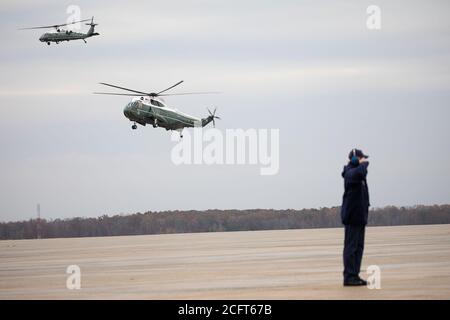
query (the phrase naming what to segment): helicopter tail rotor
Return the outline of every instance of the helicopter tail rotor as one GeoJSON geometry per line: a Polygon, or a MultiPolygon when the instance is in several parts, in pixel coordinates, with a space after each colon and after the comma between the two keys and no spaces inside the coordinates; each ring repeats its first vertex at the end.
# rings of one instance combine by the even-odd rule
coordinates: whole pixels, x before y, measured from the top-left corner
{"type": "Polygon", "coordinates": [[[213,123],[213,127],[215,127],[215,119],[219,119],[220,120],[221,118],[215,115],[217,109],[216,107],[212,113],[208,107],[207,110],[209,114],[208,118],[206,119],[208,119],[210,123],[211,122],[213,123]]]}
{"type": "Polygon", "coordinates": [[[90,23],[87,23],[85,24],[93,27],[99,25],[95,23],[94,22],[94,16],[92,16],[91,21],[90,23]]]}

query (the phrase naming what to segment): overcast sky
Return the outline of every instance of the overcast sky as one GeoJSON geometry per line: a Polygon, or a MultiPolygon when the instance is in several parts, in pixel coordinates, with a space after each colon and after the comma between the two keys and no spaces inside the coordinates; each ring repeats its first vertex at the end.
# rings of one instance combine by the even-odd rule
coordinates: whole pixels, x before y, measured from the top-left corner
{"type": "Polygon", "coordinates": [[[344,187],[340,174],[350,148],[359,147],[371,156],[368,179],[372,206],[450,203],[450,197],[450,98],[450,1],[228,1],[24,1],[10,0],[0,4],[0,179],[0,221],[27,219],[36,215],[36,204],[40,202],[44,219],[165,210],[255,208],[297,209],[340,205],[344,187]],[[276,176],[260,176],[258,166],[185,165],[175,166],[169,157],[174,144],[165,130],[142,127],[134,131],[122,111],[129,98],[92,95],[93,91],[104,90],[97,82],[107,82],[147,91],[161,90],[180,80],[186,81],[177,91],[222,91],[220,95],[169,97],[166,102],[189,114],[206,117],[206,107],[218,107],[218,128],[280,128],[280,170],[276,176]],[[61,23],[68,19],[67,8],[72,4],[80,6],[83,20],[94,15],[100,37],[49,46],[37,41],[43,30],[16,31],[21,27],[61,23]],[[376,3],[381,9],[381,31],[368,30],[366,7],[376,3]]]}

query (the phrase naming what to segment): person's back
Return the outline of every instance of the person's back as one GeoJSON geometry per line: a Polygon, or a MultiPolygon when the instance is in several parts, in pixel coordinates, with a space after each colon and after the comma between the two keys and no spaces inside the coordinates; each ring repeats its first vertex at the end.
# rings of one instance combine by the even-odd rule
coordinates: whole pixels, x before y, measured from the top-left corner
{"type": "Polygon", "coordinates": [[[345,236],[343,257],[344,259],[344,286],[351,286],[366,285],[366,281],[362,280],[359,276],[364,247],[365,227],[368,220],[369,196],[367,183],[366,179],[369,162],[367,160],[368,156],[364,154],[361,150],[353,149],[349,155],[349,162],[344,168],[342,175],[344,179],[344,192],[341,210],[341,218],[345,228],[345,236]]]}

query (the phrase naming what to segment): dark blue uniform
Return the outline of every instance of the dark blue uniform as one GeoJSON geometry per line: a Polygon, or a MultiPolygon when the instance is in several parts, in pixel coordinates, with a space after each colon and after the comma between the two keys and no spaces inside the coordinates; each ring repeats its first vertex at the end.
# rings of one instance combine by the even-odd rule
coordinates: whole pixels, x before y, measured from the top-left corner
{"type": "Polygon", "coordinates": [[[366,179],[367,173],[368,161],[361,164],[354,164],[350,163],[344,167],[342,174],[344,181],[344,188],[345,188],[341,210],[341,216],[342,222],[345,226],[345,236],[343,256],[344,262],[344,281],[358,278],[363,254],[364,246],[365,228],[368,218],[368,209],[370,205],[368,188],[366,179]]]}

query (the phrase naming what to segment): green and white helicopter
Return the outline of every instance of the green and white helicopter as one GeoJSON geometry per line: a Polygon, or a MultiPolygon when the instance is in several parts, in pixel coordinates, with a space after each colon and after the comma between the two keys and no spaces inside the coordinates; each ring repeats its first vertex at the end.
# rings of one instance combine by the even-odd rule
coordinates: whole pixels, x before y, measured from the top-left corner
{"type": "Polygon", "coordinates": [[[184,113],[172,107],[167,106],[161,96],[201,94],[213,94],[219,92],[201,92],[175,93],[171,94],[166,92],[184,82],[179,80],[179,82],[163,90],[156,93],[152,92],[148,93],[105,83],[100,84],[114,88],[131,92],[133,93],[120,93],[98,92],[94,92],[94,94],[114,95],[125,96],[134,96],[131,102],[126,105],[123,112],[126,118],[133,122],[132,129],[137,129],[137,123],[143,126],[150,123],[154,128],[161,127],[167,130],[175,130],[179,132],[182,139],[182,132],[185,127],[203,127],[212,122],[215,127],[215,119],[221,119],[215,115],[216,109],[212,112],[207,108],[209,115],[204,118],[195,117],[184,113]]]}
{"type": "Polygon", "coordinates": [[[86,43],[86,39],[95,36],[99,35],[99,33],[95,32],[94,29],[97,24],[94,23],[94,16],[90,19],[81,20],[77,21],[74,21],[70,23],[53,25],[49,26],[40,26],[38,27],[22,28],[18,30],[42,29],[51,28],[55,28],[57,32],[48,32],[42,35],[39,39],[41,42],[45,42],[49,45],[54,41],[57,45],[59,42],[77,40],[82,40],[86,43]],[[85,22],[86,21],[91,21],[85,24],[91,26],[87,33],[75,32],[71,30],[65,30],[61,29],[61,27],[74,24],[81,22],[85,22]]]}

